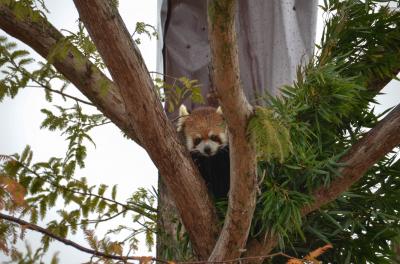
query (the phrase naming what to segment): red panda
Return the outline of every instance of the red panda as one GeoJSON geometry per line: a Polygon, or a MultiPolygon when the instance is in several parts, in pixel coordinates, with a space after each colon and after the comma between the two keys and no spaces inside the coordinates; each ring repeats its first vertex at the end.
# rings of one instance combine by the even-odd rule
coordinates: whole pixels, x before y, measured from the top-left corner
{"type": "Polygon", "coordinates": [[[179,110],[179,117],[177,125],[177,130],[182,133],[184,138],[187,149],[191,152],[191,155],[208,187],[215,199],[227,198],[229,187],[229,155],[228,140],[225,122],[222,113],[221,108],[205,107],[198,108],[189,113],[183,104],[179,110]]]}
{"type": "Polygon", "coordinates": [[[220,148],[227,146],[228,142],[225,125],[222,113],[221,108],[216,109],[212,107],[203,107],[193,110],[190,115],[183,104],[179,109],[178,132],[183,132],[188,150],[192,152],[198,152],[205,156],[214,156],[220,148]]]}

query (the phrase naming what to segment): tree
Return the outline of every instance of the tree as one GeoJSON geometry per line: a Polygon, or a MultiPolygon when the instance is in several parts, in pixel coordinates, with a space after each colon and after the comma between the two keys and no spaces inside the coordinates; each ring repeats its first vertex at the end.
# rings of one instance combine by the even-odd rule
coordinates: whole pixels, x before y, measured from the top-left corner
{"type": "MultiPolygon", "coordinates": [[[[392,152],[400,144],[400,106],[395,107],[384,117],[376,116],[369,107],[374,97],[400,71],[400,13],[387,7],[377,8],[376,1],[325,1],[324,8],[331,16],[328,20],[319,54],[306,65],[299,68],[297,80],[293,86],[283,87],[281,97],[266,96],[264,106],[250,105],[240,83],[236,34],[234,27],[236,0],[209,1],[209,34],[213,68],[212,75],[217,96],[222,107],[229,131],[231,170],[231,185],[228,204],[216,207],[187,150],[182,146],[173,125],[166,116],[156,89],[137,48],[118,13],[115,0],[74,1],[82,22],[81,31],[66,38],[46,20],[42,1],[0,1],[0,27],[10,35],[21,40],[50,62],[34,72],[24,68],[30,62],[26,52],[19,50],[5,38],[1,39],[1,63],[7,67],[6,77],[1,81],[0,96],[15,96],[19,89],[34,82],[49,91],[68,97],[63,90],[56,91],[49,86],[52,79],[67,79],[86,96],[88,100],[100,110],[103,115],[86,115],[78,105],[72,109],[59,108],[61,116],[45,110],[47,117],[41,126],[66,131],[70,145],[66,158],[30,165],[32,152],[28,147],[21,155],[3,156],[1,204],[3,210],[30,215],[30,223],[9,215],[1,214],[2,248],[6,252],[10,241],[5,234],[15,234],[16,224],[45,234],[44,247],[48,246],[50,236],[73,244],[65,238],[69,230],[75,231],[80,224],[87,228],[88,222],[80,223],[81,217],[96,210],[104,215],[99,221],[132,211],[149,220],[145,225],[146,230],[152,230],[156,214],[147,192],[137,192],[127,204],[115,202],[115,187],[109,199],[105,197],[106,186],[100,186],[96,193],[86,182],[73,179],[75,167],[83,167],[85,155],[84,139],[91,140],[87,133],[90,129],[110,121],[117,125],[125,134],[145,149],[157,167],[164,182],[175,203],[193,249],[193,258],[214,262],[240,258],[241,254],[259,261],[273,250],[281,250],[294,255],[329,242],[336,248],[325,259],[332,262],[368,261],[377,263],[393,257],[393,244],[399,236],[398,188],[399,164],[392,152]],[[65,211],[61,222],[52,222],[44,229],[36,226],[38,214],[45,215],[47,208],[53,206],[58,196],[57,190],[67,204],[72,201],[82,207],[70,212],[65,211]],[[223,226],[219,224],[217,209],[226,212],[223,226]],[[105,65],[112,76],[112,81],[101,71],[105,65]],[[88,30],[92,43],[84,30],[88,30]]],[[[98,240],[90,230],[84,229],[92,249],[90,253],[100,257],[124,260],[121,244],[107,239],[98,240]]],[[[180,78],[187,87],[194,96],[193,82],[180,78]]],[[[145,262],[150,259],[131,257],[145,262]]]]}

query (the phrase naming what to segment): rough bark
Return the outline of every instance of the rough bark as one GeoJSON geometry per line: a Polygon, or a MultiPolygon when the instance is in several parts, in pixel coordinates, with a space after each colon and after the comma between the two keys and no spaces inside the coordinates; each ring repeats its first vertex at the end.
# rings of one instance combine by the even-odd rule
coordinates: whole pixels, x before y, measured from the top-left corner
{"type": "Polygon", "coordinates": [[[190,249],[184,250],[182,241],[184,238],[185,228],[180,227],[182,221],[179,217],[179,213],[171,195],[169,194],[166,186],[163,181],[162,177],[159,176],[158,183],[158,197],[157,201],[158,207],[157,228],[157,232],[156,255],[158,259],[171,259],[184,261],[191,260],[195,260],[190,249]]]}
{"type": "MultiPolygon", "coordinates": [[[[118,14],[106,1],[77,1],[87,25],[91,30],[91,34],[111,71],[116,84],[110,80],[76,50],[61,61],[54,61],[55,68],[63,74],[95,104],[99,109],[132,138],[144,146],[160,170],[177,204],[194,246],[201,259],[207,258],[213,247],[217,233],[215,215],[206,190],[189,157],[177,140],[174,129],[167,120],[153,90],[147,71],[118,14]],[[108,85],[108,94],[99,95],[103,85],[108,85]],[[105,21],[100,26],[97,21],[105,21]]],[[[246,141],[245,130],[252,109],[244,97],[240,85],[236,45],[232,14],[225,17],[226,12],[231,14],[235,1],[218,1],[218,7],[226,3],[228,8],[223,10],[223,16],[214,16],[210,23],[223,23],[226,27],[209,28],[214,64],[214,83],[228,123],[230,135],[232,164],[231,189],[228,213],[223,230],[210,259],[215,261],[237,257],[245,244],[255,203],[255,162],[251,158],[242,161],[242,157],[251,157],[253,151],[246,141]]],[[[318,189],[315,193],[315,203],[303,210],[304,215],[335,199],[361,178],[367,169],[400,143],[399,132],[400,110],[398,105],[392,112],[350,149],[343,159],[348,165],[341,170],[342,177],[333,182],[331,187],[318,189]]],[[[0,3],[0,27],[12,36],[18,38],[46,58],[56,43],[63,38],[62,34],[45,20],[37,22],[17,19],[11,10],[0,3]]],[[[265,254],[275,246],[274,237],[268,236],[264,244],[253,239],[248,242],[248,255],[253,256],[265,254]]],[[[369,88],[384,87],[388,80],[370,81],[369,88]]]]}
{"type": "Polygon", "coordinates": [[[394,262],[399,264],[400,262],[400,246],[399,244],[395,244],[393,247],[394,249],[395,255],[396,253],[395,260],[397,262],[394,262]]]}
{"type": "Polygon", "coordinates": [[[240,79],[237,44],[235,26],[235,15],[236,1],[232,0],[208,1],[209,18],[209,36],[212,58],[212,74],[213,84],[215,89],[226,120],[229,133],[230,157],[230,188],[228,208],[223,228],[216,245],[208,261],[220,261],[239,257],[245,247],[256,203],[256,158],[255,151],[247,140],[246,131],[248,120],[252,113],[252,107],[248,102],[241,86],[240,79]]]}
{"type": "Polygon", "coordinates": [[[113,7],[111,2],[106,0],[96,0],[92,1],[76,0],[74,2],[83,21],[91,37],[103,58],[111,74],[121,93],[130,125],[137,134],[140,141],[159,170],[160,174],[163,179],[177,206],[181,217],[190,237],[193,246],[200,259],[204,259],[208,257],[213,247],[218,231],[215,210],[204,183],[187,151],[179,141],[174,127],[167,118],[157,95],[146,67],[137,48],[131,38],[116,8],[113,7]],[[98,21],[102,21],[101,25],[98,21]]]}
{"type": "MultiPolygon", "coordinates": [[[[268,235],[262,235],[258,238],[252,238],[248,240],[246,247],[245,257],[253,257],[266,255],[270,253],[276,246],[278,242],[277,240],[277,236],[270,233],[266,234],[268,235]]],[[[249,263],[263,263],[263,260],[253,260],[253,261],[249,263]]]]}
{"type": "MultiPolygon", "coordinates": [[[[114,83],[110,80],[94,65],[75,48],[72,49],[63,60],[55,59],[53,64],[57,70],[65,76],[72,83],[106,116],[132,139],[140,144],[135,132],[129,126],[128,120],[122,98],[114,83]],[[103,87],[107,87],[107,93],[101,93],[103,87]]],[[[44,58],[47,58],[56,44],[64,38],[60,32],[46,20],[42,19],[34,22],[28,19],[18,19],[11,9],[4,4],[0,4],[0,28],[12,36],[22,41],[33,49],[44,58]]]]}

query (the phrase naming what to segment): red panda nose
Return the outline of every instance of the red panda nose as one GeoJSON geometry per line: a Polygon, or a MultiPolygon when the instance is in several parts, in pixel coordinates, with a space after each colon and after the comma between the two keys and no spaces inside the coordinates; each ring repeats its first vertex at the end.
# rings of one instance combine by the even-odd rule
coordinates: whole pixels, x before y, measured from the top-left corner
{"type": "Polygon", "coordinates": [[[211,148],[209,146],[205,146],[204,148],[204,152],[209,155],[211,154],[211,148]]]}

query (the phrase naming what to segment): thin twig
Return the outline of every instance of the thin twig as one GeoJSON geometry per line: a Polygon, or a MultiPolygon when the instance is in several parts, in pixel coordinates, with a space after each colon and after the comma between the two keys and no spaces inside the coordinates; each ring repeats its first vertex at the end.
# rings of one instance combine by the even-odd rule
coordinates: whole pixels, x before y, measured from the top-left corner
{"type": "Polygon", "coordinates": [[[125,209],[111,216],[106,218],[92,219],[85,219],[81,220],[81,222],[74,225],[72,224],[68,224],[65,226],[79,226],[87,224],[96,224],[107,221],[111,220],[128,211],[128,209],[125,209]]]}
{"type": "Polygon", "coordinates": [[[112,123],[111,121],[103,121],[103,122],[98,124],[94,123],[93,124],[89,123],[84,123],[77,121],[72,120],[68,120],[69,123],[77,124],[83,126],[91,126],[93,128],[112,123]]]}
{"type": "MultiPolygon", "coordinates": [[[[152,207],[145,204],[138,204],[133,202],[129,202],[129,204],[125,204],[102,196],[100,195],[94,194],[90,192],[83,192],[76,190],[71,189],[57,184],[46,179],[45,179],[47,182],[57,188],[58,188],[77,194],[84,195],[92,197],[96,197],[105,201],[116,204],[124,208],[124,209],[131,210],[144,216],[148,218],[153,221],[156,221],[155,216],[152,215],[144,211],[141,207],[143,207],[146,209],[155,213],[157,213],[157,209],[152,208],[152,207]],[[131,204],[133,205],[128,205],[131,204]]],[[[1,155],[0,153],[0,160],[3,159],[7,158],[16,162],[29,172],[33,174],[38,178],[42,178],[42,176],[35,171],[34,171],[23,163],[8,155],[1,155]]],[[[73,179],[71,179],[77,182],[81,182],[79,180],[73,179]]]]}
{"type": "Polygon", "coordinates": [[[149,74],[156,74],[161,75],[165,77],[171,78],[175,80],[179,80],[180,79],[171,75],[165,74],[160,72],[154,71],[149,71],[149,74]]]}
{"type": "Polygon", "coordinates": [[[140,261],[152,259],[150,260],[155,261],[168,264],[169,262],[152,257],[144,256],[127,256],[127,257],[108,254],[106,253],[84,247],[70,240],[61,237],[52,233],[48,230],[37,225],[27,222],[23,220],[6,214],[0,213],[0,219],[3,219],[21,225],[23,228],[39,232],[56,240],[66,245],[68,245],[83,252],[97,256],[106,258],[110,259],[121,260],[125,261],[128,260],[136,260],[140,261]]]}
{"type": "Polygon", "coordinates": [[[170,121],[173,123],[177,122],[180,118],[183,118],[188,116],[190,115],[181,115],[183,116],[178,116],[170,121]]]}
{"type": "MultiPolygon", "coordinates": [[[[42,88],[51,92],[62,95],[63,96],[74,100],[78,102],[80,102],[91,106],[95,106],[91,102],[83,100],[79,98],[69,95],[57,90],[52,89],[47,86],[40,84],[36,86],[34,85],[29,85],[25,87],[36,88],[42,88]]],[[[39,83],[35,81],[33,81],[36,83],[39,83]]]]}
{"type": "MultiPolygon", "coordinates": [[[[67,188],[66,188],[62,186],[51,183],[49,184],[53,184],[53,186],[64,189],[73,193],[83,195],[94,197],[96,197],[105,201],[116,204],[126,209],[128,209],[138,213],[154,221],[155,221],[155,217],[141,209],[139,205],[129,206],[131,205],[124,204],[120,202],[89,192],[83,192],[67,188]]],[[[34,173],[36,176],[41,177],[41,176],[34,173]]]]}
{"type": "MultiPolygon", "coordinates": [[[[129,260],[145,261],[149,261],[149,260],[162,263],[168,264],[172,263],[169,261],[163,260],[148,256],[121,256],[113,255],[98,251],[87,248],[80,245],[70,240],[61,237],[52,233],[48,230],[37,225],[30,223],[18,218],[8,215],[4,214],[0,212],[0,219],[2,219],[21,225],[23,228],[38,232],[50,237],[64,244],[72,247],[86,253],[91,254],[98,257],[102,257],[110,259],[120,260],[124,261],[129,260]]],[[[282,252],[260,256],[245,257],[222,261],[200,261],[178,262],[172,262],[178,264],[193,264],[222,263],[233,263],[248,260],[263,260],[267,258],[272,258],[278,256],[282,256],[290,259],[294,258],[282,252]]]]}
{"type": "Polygon", "coordinates": [[[32,76],[32,74],[24,68],[17,64],[14,59],[11,58],[9,53],[7,51],[7,54],[10,58],[9,64],[10,62],[20,73],[29,76],[30,80],[39,85],[37,86],[26,86],[24,87],[43,88],[51,92],[53,92],[69,98],[82,103],[89,105],[94,106],[92,103],[78,98],[64,93],[60,91],[52,89],[45,84],[44,84],[40,82],[32,76]]]}

